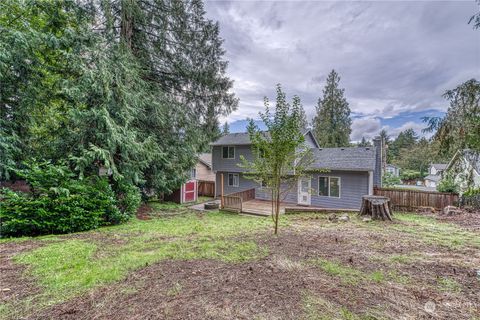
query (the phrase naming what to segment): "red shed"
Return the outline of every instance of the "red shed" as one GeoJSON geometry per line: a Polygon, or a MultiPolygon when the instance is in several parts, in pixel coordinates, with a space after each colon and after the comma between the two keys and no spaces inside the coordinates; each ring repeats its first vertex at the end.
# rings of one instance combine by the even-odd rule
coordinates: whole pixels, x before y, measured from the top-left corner
{"type": "Polygon", "coordinates": [[[184,203],[193,202],[197,201],[197,192],[198,188],[197,181],[198,180],[192,179],[183,184],[182,185],[179,189],[175,190],[172,194],[169,195],[164,198],[166,201],[171,201],[177,203],[184,203]]]}

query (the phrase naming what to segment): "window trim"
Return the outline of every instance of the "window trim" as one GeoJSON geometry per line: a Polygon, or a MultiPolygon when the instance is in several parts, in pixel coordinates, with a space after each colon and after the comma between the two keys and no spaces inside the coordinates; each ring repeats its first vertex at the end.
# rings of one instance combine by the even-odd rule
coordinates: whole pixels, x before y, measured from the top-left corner
{"type": "Polygon", "coordinates": [[[317,183],[318,181],[318,190],[317,195],[321,197],[337,198],[337,199],[341,198],[341,192],[342,186],[341,181],[341,177],[337,176],[318,176],[317,183]],[[337,196],[333,196],[331,195],[330,186],[330,180],[331,178],[335,178],[338,179],[338,184],[339,188],[338,197],[337,196]],[[328,191],[328,195],[320,195],[320,178],[327,178],[328,191]]]}
{"type": "MultiPolygon", "coordinates": [[[[227,173],[227,186],[232,187],[239,187],[239,173],[227,173]],[[234,184],[230,185],[230,175],[235,176],[236,174],[237,178],[237,185],[234,184]]],[[[233,177],[232,180],[233,184],[235,181],[235,180],[233,177]]]]}
{"type": "Polygon", "coordinates": [[[236,154],[235,146],[222,146],[222,159],[235,159],[235,152],[236,154]],[[233,157],[229,157],[229,152],[230,148],[233,148],[233,157]],[[227,148],[227,157],[224,157],[224,148],[227,148]]]}

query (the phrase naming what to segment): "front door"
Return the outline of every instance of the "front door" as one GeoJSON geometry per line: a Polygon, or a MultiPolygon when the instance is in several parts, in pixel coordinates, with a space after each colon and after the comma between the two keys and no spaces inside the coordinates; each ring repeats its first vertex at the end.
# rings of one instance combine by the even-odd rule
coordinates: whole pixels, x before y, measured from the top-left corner
{"type": "Polygon", "coordinates": [[[303,178],[299,178],[298,185],[298,204],[303,205],[310,205],[311,203],[311,196],[310,192],[311,186],[311,178],[309,177],[301,177],[303,178]]]}

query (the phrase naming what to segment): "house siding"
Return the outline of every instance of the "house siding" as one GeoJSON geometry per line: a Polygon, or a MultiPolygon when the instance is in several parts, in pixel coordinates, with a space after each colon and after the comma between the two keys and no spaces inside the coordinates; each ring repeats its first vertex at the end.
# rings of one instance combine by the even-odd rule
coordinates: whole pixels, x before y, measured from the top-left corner
{"type": "Polygon", "coordinates": [[[253,160],[253,156],[250,145],[235,145],[235,157],[232,159],[222,159],[222,146],[214,146],[212,149],[212,168],[214,172],[243,172],[247,171],[247,170],[238,166],[241,162],[240,155],[242,155],[249,161],[253,160]]]}
{"type": "Polygon", "coordinates": [[[215,174],[208,166],[203,163],[199,161],[196,166],[196,179],[200,180],[209,181],[215,181],[216,176],[215,175],[215,174]]]}
{"type": "Polygon", "coordinates": [[[217,197],[221,195],[221,177],[222,173],[223,173],[224,185],[224,195],[226,195],[254,188],[261,188],[260,184],[252,180],[245,178],[240,172],[239,175],[239,187],[228,186],[228,173],[238,173],[233,171],[223,172],[224,171],[216,173],[216,195],[217,197]]]}
{"type": "MultiPolygon", "coordinates": [[[[311,206],[325,208],[352,209],[359,209],[361,205],[362,197],[368,194],[368,172],[334,171],[326,173],[315,173],[311,175],[311,206]],[[325,176],[340,177],[341,183],[340,198],[321,196],[318,195],[318,181],[319,176],[325,176]]],[[[217,172],[217,196],[221,196],[221,173],[224,173],[224,193],[225,195],[250,189],[255,188],[255,199],[266,200],[271,200],[271,194],[268,189],[262,188],[259,184],[252,180],[246,179],[241,173],[239,176],[239,187],[229,187],[227,183],[228,181],[228,172],[217,172]]],[[[297,185],[289,188],[290,190],[282,201],[292,203],[297,203],[297,185]]]]}

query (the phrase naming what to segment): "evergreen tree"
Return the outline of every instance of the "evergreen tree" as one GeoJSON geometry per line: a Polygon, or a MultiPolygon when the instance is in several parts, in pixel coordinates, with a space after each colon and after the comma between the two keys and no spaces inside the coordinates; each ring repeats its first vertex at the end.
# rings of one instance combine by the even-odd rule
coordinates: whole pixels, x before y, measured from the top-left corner
{"type": "Polygon", "coordinates": [[[222,128],[222,135],[226,135],[230,133],[230,129],[229,125],[227,121],[226,120],[222,128]]]}
{"type": "Polygon", "coordinates": [[[418,139],[418,136],[412,128],[400,132],[396,139],[390,143],[388,149],[390,161],[395,162],[398,158],[400,154],[402,149],[407,149],[413,147],[416,143],[418,139]]]}
{"type": "Polygon", "coordinates": [[[339,86],[340,77],[336,71],[332,70],[327,79],[326,85],[323,91],[323,97],[319,99],[317,107],[317,113],[313,120],[313,132],[318,142],[321,147],[336,147],[349,146],[349,138],[351,131],[351,125],[350,110],[349,105],[344,96],[344,89],[340,89],[339,86]]]}
{"type": "Polygon", "coordinates": [[[365,136],[364,138],[363,136],[361,140],[358,144],[358,147],[370,147],[372,146],[370,142],[371,141],[366,140],[365,136]]]}
{"type": "Polygon", "coordinates": [[[308,129],[309,125],[305,111],[302,105],[300,105],[299,108],[299,116],[300,128],[304,130],[308,129]]]}
{"type": "Polygon", "coordinates": [[[470,148],[476,150],[480,150],[480,82],[474,79],[470,79],[453,90],[448,90],[443,96],[450,101],[450,105],[444,118],[432,117],[434,118],[424,118],[424,121],[428,123],[427,132],[435,132],[433,139],[441,144],[439,151],[446,156],[451,156],[459,149],[470,148]]]}

